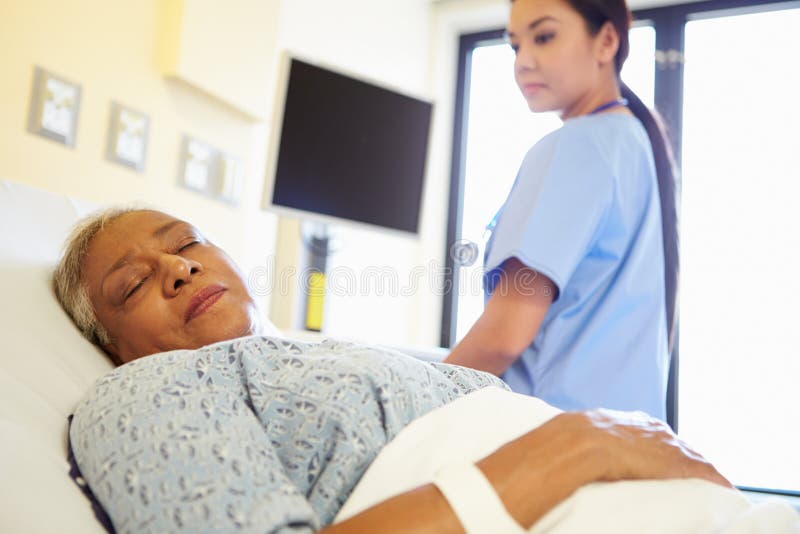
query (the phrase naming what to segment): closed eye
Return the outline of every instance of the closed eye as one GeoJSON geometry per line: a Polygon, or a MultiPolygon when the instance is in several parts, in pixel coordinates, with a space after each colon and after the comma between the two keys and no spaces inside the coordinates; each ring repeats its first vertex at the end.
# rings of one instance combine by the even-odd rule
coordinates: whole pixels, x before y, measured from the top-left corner
{"type": "Polygon", "coordinates": [[[144,277],[125,295],[125,299],[126,301],[134,295],[143,285],[147,279],[149,277],[144,277]]]}
{"type": "Polygon", "coordinates": [[[196,240],[192,240],[192,241],[186,243],[182,245],[178,248],[176,252],[181,252],[190,247],[199,243],[200,242],[196,240]]]}
{"type": "Polygon", "coordinates": [[[546,33],[540,34],[534,37],[534,42],[537,44],[541,45],[546,44],[550,41],[555,37],[555,33],[549,32],[551,33],[546,33]]]}

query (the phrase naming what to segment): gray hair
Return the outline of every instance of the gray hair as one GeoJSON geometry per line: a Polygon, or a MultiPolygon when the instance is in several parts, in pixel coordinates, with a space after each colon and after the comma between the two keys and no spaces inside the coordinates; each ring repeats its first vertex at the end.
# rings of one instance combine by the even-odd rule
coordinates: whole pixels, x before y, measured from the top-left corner
{"type": "Polygon", "coordinates": [[[92,214],[79,221],[67,238],[61,258],[54,270],[52,280],[54,291],[58,301],[76,325],[84,337],[102,348],[111,342],[108,332],[98,320],[93,306],[89,298],[87,287],[81,280],[82,264],[91,241],[103,228],[125,214],[143,210],[137,207],[112,207],[92,214]]]}

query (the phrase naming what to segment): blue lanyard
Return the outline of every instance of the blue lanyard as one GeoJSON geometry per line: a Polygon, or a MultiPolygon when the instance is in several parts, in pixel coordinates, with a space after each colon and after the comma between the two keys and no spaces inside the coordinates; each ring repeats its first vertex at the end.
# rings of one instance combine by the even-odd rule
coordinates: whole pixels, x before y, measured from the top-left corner
{"type": "Polygon", "coordinates": [[[505,202],[497,211],[485,228],[483,235],[483,238],[486,239],[487,233],[491,234],[493,232],[496,225],[505,205],[505,202]]]}
{"type": "Polygon", "coordinates": [[[619,98],[621,99],[616,99],[606,103],[599,106],[589,113],[590,115],[598,113],[610,108],[618,106],[628,106],[628,100],[624,98],[619,98]]]}

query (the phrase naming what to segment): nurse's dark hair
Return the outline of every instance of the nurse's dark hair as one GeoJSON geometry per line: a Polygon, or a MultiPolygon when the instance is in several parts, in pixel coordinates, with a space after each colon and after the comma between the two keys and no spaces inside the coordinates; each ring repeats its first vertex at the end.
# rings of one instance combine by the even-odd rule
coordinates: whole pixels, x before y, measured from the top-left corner
{"type": "MultiPolygon", "coordinates": [[[[657,176],[660,199],[665,267],[666,308],[669,348],[671,353],[674,340],[677,290],[679,269],[677,203],[676,199],[677,187],[677,168],[669,140],[663,122],[657,112],[650,110],[628,86],[620,80],[621,96],[628,100],[628,107],[644,126],[652,146],[657,176]]],[[[565,0],[585,21],[590,35],[596,35],[607,21],[611,23],[619,36],[619,47],[614,60],[618,79],[623,65],[629,54],[629,33],[632,17],[625,0],[565,0]]]]}

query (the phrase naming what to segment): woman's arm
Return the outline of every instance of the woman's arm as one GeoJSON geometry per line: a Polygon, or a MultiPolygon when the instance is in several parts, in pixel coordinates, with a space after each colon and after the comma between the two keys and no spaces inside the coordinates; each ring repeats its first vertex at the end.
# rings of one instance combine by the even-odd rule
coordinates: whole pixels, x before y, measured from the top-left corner
{"type": "MultiPolygon", "coordinates": [[[[730,488],[730,483],[709,463],[678,439],[664,423],[644,415],[599,410],[591,412],[560,414],[536,429],[505,445],[476,464],[494,487],[512,517],[524,528],[529,528],[546,513],[581,486],[591,482],[630,479],[701,478],[730,488]]],[[[362,532],[412,532],[461,533],[463,529],[441,493],[435,486],[429,484],[389,499],[345,521],[322,530],[326,534],[342,534],[362,532]]]]}
{"type": "Polygon", "coordinates": [[[511,258],[504,263],[500,279],[487,303],[485,310],[463,339],[455,346],[445,362],[486,371],[498,375],[502,374],[532,342],[538,332],[543,319],[556,293],[556,287],[549,278],[532,270],[515,258],[511,258]]]}

